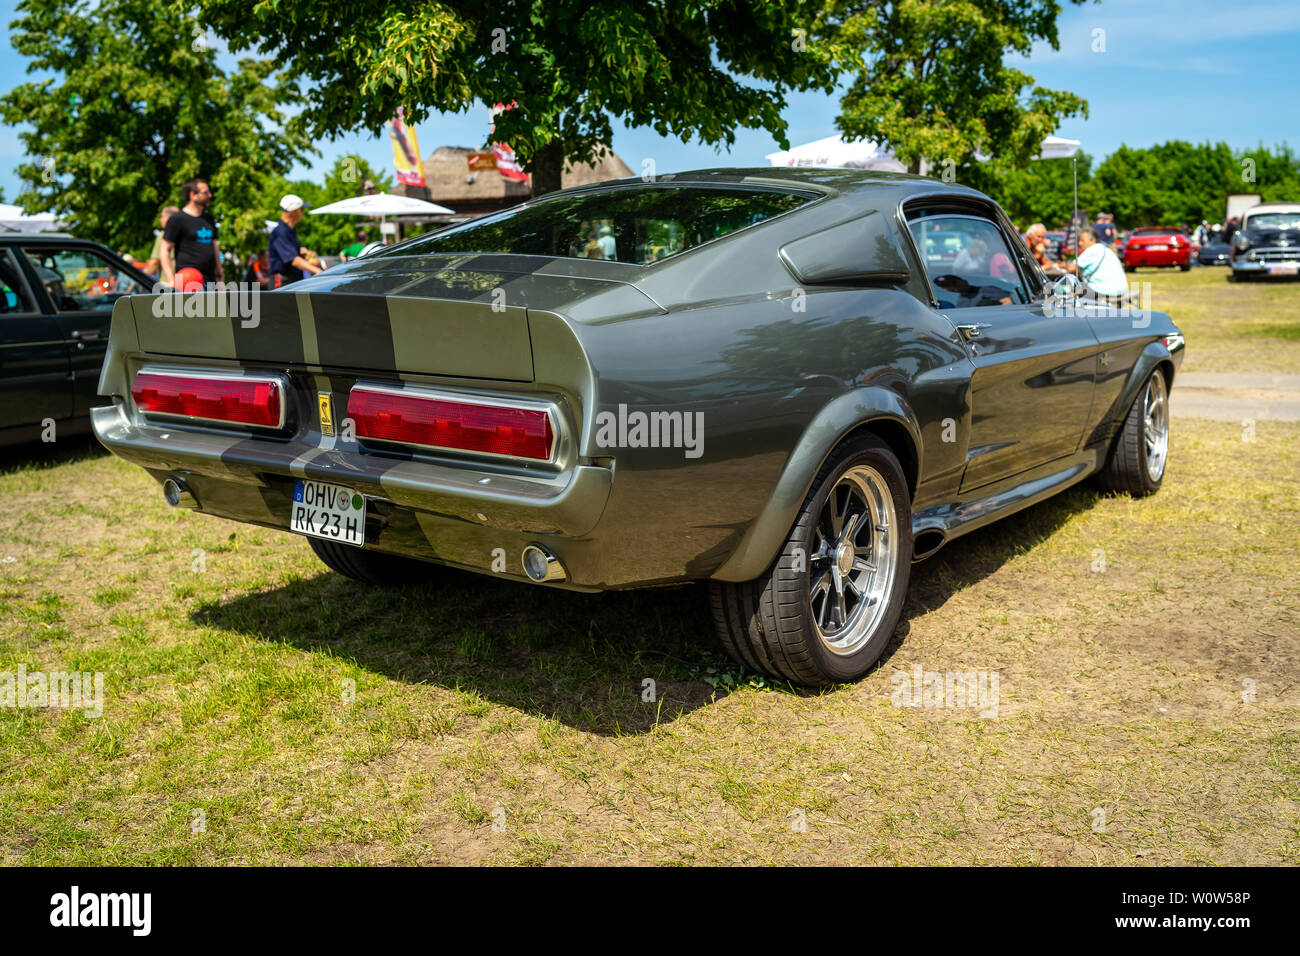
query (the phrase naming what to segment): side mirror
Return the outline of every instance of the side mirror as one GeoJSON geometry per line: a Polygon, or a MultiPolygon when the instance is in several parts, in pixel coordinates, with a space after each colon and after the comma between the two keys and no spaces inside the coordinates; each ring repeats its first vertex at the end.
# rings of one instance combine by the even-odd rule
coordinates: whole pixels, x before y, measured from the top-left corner
{"type": "Polygon", "coordinates": [[[1053,295],[1059,300],[1067,300],[1083,295],[1084,287],[1076,275],[1066,274],[1057,279],[1053,286],[1053,295]]]}

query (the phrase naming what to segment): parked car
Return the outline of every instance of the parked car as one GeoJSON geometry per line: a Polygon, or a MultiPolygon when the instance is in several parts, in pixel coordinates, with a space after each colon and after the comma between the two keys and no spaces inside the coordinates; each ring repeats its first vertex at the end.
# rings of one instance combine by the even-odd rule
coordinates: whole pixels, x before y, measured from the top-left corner
{"type": "Polygon", "coordinates": [[[1233,278],[1240,281],[1262,276],[1281,276],[1294,277],[1300,274],[1300,203],[1269,202],[1256,205],[1244,213],[1241,225],[1232,238],[1230,261],[1233,278]]]}
{"type": "Polygon", "coordinates": [[[89,410],[101,402],[96,391],[107,343],[112,308],[121,296],[151,291],[153,279],[99,244],[65,235],[12,233],[0,236],[0,446],[33,441],[47,433],[47,423],[54,422],[54,437],[87,431],[89,410]]]}
{"type": "Polygon", "coordinates": [[[368,584],[394,584],[447,565],[534,583],[590,591],[709,581],[713,619],[724,647],[745,665],[802,685],[857,680],[880,656],[899,622],[911,566],[955,538],[1091,477],[1137,497],[1155,492],[1163,481],[1169,438],[1168,395],[1184,353],[1182,333],[1163,313],[1138,321],[1081,298],[1073,276],[1049,286],[1000,208],[980,192],[926,178],[847,169],[703,170],[571,189],[403,243],[260,297],[257,321],[178,322],[160,315],[153,295],[119,301],[100,391],[113,403],[94,412],[95,434],[116,454],[147,469],[172,505],[302,534],[329,568],[368,584]],[[922,250],[929,234],[959,238],[964,272],[930,260],[922,250]],[[642,262],[645,236],[668,231],[680,239],[673,253],[642,262]],[[614,256],[586,242],[595,221],[610,225],[614,256]]]}
{"type": "Polygon", "coordinates": [[[1199,247],[1196,254],[1197,264],[1204,266],[1225,266],[1230,265],[1231,244],[1224,239],[1221,232],[1215,231],[1210,233],[1209,237],[1205,245],[1199,247]]]}
{"type": "Polygon", "coordinates": [[[1122,259],[1126,272],[1142,266],[1177,267],[1184,271],[1191,269],[1191,240],[1176,228],[1158,227],[1142,227],[1132,231],[1124,243],[1122,259]]]}

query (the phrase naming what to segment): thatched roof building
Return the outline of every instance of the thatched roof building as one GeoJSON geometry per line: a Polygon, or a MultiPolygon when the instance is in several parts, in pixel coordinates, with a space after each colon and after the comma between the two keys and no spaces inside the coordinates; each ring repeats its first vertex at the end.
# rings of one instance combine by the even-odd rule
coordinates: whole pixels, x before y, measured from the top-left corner
{"type": "MultiPolygon", "coordinates": [[[[527,200],[532,196],[528,184],[504,178],[495,170],[469,172],[467,156],[477,150],[460,147],[440,147],[422,162],[428,192],[420,197],[455,210],[453,221],[497,211],[527,200]]],[[[565,188],[634,176],[633,171],[611,150],[601,155],[596,165],[580,164],[564,169],[561,185],[565,188]]],[[[412,194],[421,194],[422,190],[411,190],[412,194]]],[[[398,187],[397,191],[405,191],[405,187],[398,187]]]]}

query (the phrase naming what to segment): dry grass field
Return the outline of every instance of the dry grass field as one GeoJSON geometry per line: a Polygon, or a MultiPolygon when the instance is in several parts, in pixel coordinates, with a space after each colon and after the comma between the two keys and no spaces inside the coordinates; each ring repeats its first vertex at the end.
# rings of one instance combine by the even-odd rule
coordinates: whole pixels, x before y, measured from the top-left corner
{"type": "MultiPolygon", "coordinates": [[[[16,449],[0,465],[0,669],[103,671],[103,716],[53,709],[0,707],[0,860],[13,864],[494,863],[1271,864],[1300,862],[1300,596],[1298,592],[1300,424],[1258,421],[1252,442],[1235,423],[1175,418],[1168,475],[1161,493],[1141,502],[1078,488],[953,544],[915,569],[904,621],[879,667],[858,684],[809,694],[741,670],[716,649],[700,587],[585,597],[447,571],[429,586],[373,591],[325,571],[301,538],[168,509],[146,474],[84,446],[16,449]],[[898,680],[914,670],[995,674],[1000,694],[995,716],[969,707],[896,707],[898,680]]],[[[1153,282],[1154,304],[1183,322],[1195,371],[1300,370],[1300,285],[1229,285],[1219,270],[1137,275],[1153,282]]]]}

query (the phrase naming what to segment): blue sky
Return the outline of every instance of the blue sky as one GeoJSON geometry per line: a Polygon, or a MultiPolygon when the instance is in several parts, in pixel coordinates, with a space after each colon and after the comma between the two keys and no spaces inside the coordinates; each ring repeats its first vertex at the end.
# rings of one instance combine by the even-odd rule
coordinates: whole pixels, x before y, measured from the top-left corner
{"type": "MultiPolygon", "coordinates": [[[[1121,145],[1144,146],[1172,139],[1223,141],[1240,148],[1286,141],[1300,148],[1300,109],[1295,100],[1300,71],[1300,0],[1251,0],[1242,4],[1217,0],[1106,0],[1066,8],[1060,22],[1060,51],[1040,43],[1028,57],[1013,60],[1044,86],[1074,91],[1089,101],[1090,118],[1064,121],[1057,134],[1082,141],[1084,149],[1100,158],[1121,145]],[[1104,31],[1105,52],[1094,52],[1096,30],[1104,31]]],[[[741,130],[728,151],[658,136],[652,130],[615,127],[614,150],[638,173],[645,159],[653,159],[658,173],[718,165],[765,165],[764,155],[779,148],[771,134],[741,130]]],[[[463,113],[442,115],[419,125],[421,151],[426,156],[438,145],[479,146],[486,138],[489,119],[486,106],[463,113]]],[[[833,135],[839,98],[820,94],[794,94],[785,113],[791,145],[833,135]]],[[[294,176],[321,176],[340,153],[358,152],[374,164],[390,168],[393,154],[385,131],[362,131],[319,145],[323,156],[294,171],[294,176]]],[[[15,127],[0,126],[0,189],[11,202],[21,186],[13,171],[24,155],[15,127]]],[[[9,22],[14,18],[14,0],[0,0],[0,21],[6,26],[6,45],[0,59],[0,90],[26,80],[25,63],[7,44],[9,22]]]]}

